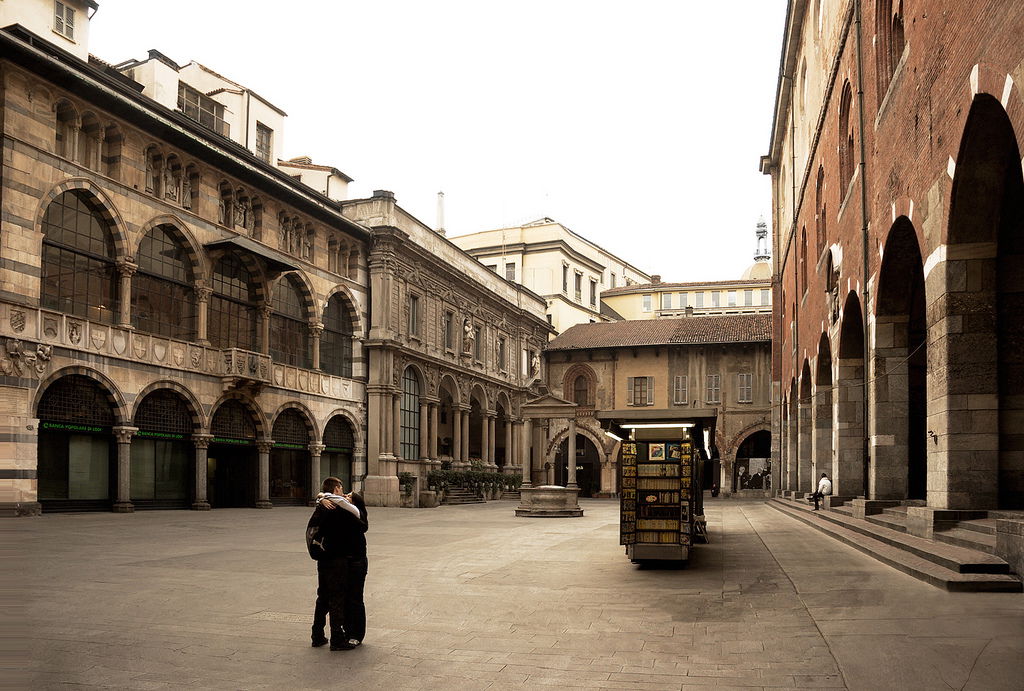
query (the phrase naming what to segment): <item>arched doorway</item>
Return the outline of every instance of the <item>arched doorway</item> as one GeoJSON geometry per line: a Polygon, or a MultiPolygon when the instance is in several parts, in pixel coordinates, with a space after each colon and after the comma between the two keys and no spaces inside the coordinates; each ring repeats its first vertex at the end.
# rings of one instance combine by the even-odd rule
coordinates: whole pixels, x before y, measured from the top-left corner
{"type": "Polygon", "coordinates": [[[833,401],[831,345],[827,334],[822,334],[819,341],[816,372],[814,401],[812,410],[814,417],[814,437],[812,441],[813,476],[818,478],[823,471],[831,478],[835,475],[833,464],[833,401]]]}
{"type": "Polygon", "coordinates": [[[49,386],[39,402],[36,415],[40,419],[37,452],[38,498],[44,512],[95,510],[109,510],[116,490],[116,447],[111,430],[117,422],[111,394],[98,382],[84,375],[71,374],[60,378],[49,386]]]}
{"type": "Polygon", "coordinates": [[[335,415],[328,423],[324,431],[323,442],[325,447],[321,457],[320,479],[321,483],[328,477],[336,477],[342,480],[347,491],[352,489],[352,463],[355,444],[352,426],[346,418],[340,415],[335,415]]]}
{"type": "Polygon", "coordinates": [[[270,455],[269,474],[270,490],[270,502],[279,505],[305,505],[312,496],[312,490],[309,485],[311,456],[309,450],[311,437],[307,418],[299,411],[290,407],[280,413],[274,423],[271,436],[274,442],[270,455]]]}
{"type": "Polygon", "coordinates": [[[497,412],[494,425],[495,434],[494,447],[495,458],[491,459],[501,472],[512,464],[511,455],[511,445],[512,421],[509,402],[503,394],[497,404],[497,412]]]}
{"type": "Polygon", "coordinates": [[[856,294],[852,292],[847,297],[843,310],[838,357],[838,370],[836,415],[838,435],[836,471],[833,480],[834,494],[842,496],[867,496],[864,435],[864,336],[861,306],[856,294]]]}
{"type": "Polygon", "coordinates": [[[771,489],[771,433],[765,429],[753,433],[746,437],[737,449],[734,471],[733,486],[737,489],[771,489]]]}
{"type": "Polygon", "coordinates": [[[474,391],[471,395],[469,421],[469,441],[468,458],[472,461],[482,461],[485,456],[485,450],[483,446],[483,427],[486,422],[486,404],[482,397],[482,392],[474,391]]]}
{"type": "Polygon", "coordinates": [[[811,416],[812,398],[811,375],[809,363],[805,358],[801,372],[799,388],[799,414],[798,425],[799,431],[798,490],[802,492],[813,492],[815,487],[815,480],[812,474],[812,437],[811,416]]]}
{"type": "Polygon", "coordinates": [[[457,398],[453,392],[457,390],[453,382],[448,377],[442,377],[438,392],[439,401],[438,407],[437,443],[438,455],[443,462],[449,463],[456,457],[455,450],[459,434],[456,433],[456,420],[461,414],[457,404],[457,398]]]}
{"type": "Polygon", "coordinates": [[[138,430],[133,437],[131,447],[131,465],[130,498],[135,508],[188,508],[193,493],[195,448],[191,440],[195,428],[191,410],[180,394],[168,389],[159,389],[147,395],[139,405],[133,421],[138,430]]]}
{"type": "Polygon", "coordinates": [[[941,453],[937,448],[965,448],[969,440],[956,437],[970,434],[971,454],[944,453],[948,471],[935,487],[929,486],[929,502],[942,507],[1024,509],[1024,428],[1019,421],[1024,414],[1024,247],[1024,184],[1017,135],[1003,105],[992,95],[978,94],[971,105],[958,154],[950,204],[949,247],[963,243],[978,248],[965,259],[945,262],[946,294],[942,303],[929,305],[928,314],[937,313],[928,330],[943,334],[930,367],[937,387],[931,399],[944,395],[943,416],[947,418],[939,431],[941,444],[929,445],[929,454],[941,453]],[[989,410],[979,414],[966,403],[972,399],[995,400],[999,412],[994,421],[989,410]],[[995,320],[988,319],[990,306],[994,305],[995,320]],[[963,283],[962,275],[981,277],[963,283]]]}
{"type": "MultiPolygon", "coordinates": [[[[600,455],[595,445],[587,436],[577,433],[575,448],[576,479],[580,497],[594,497],[600,490],[600,455]]],[[[567,459],[568,447],[568,436],[560,442],[556,455],[554,481],[556,485],[565,486],[568,481],[568,464],[572,459],[567,459]]]]}
{"type": "Polygon", "coordinates": [[[211,423],[212,439],[208,449],[207,495],[211,508],[238,507],[251,507],[255,505],[257,494],[258,456],[256,445],[256,426],[251,415],[242,402],[231,399],[224,402],[214,413],[211,423]]]}
{"type": "Polygon", "coordinates": [[[927,412],[926,379],[927,363],[925,307],[925,289],[922,260],[915,229],[906,217],[900,216],[893,225],[886,240],[877,293],[874,348],[872,352],[872,391],[875,429],[871,432],[872,439],[893,440],[883,445],[876,442],[872,451],[873,466],[871,497],[879,499],[925,499],[927,490],[926,427],[927,412]]]}

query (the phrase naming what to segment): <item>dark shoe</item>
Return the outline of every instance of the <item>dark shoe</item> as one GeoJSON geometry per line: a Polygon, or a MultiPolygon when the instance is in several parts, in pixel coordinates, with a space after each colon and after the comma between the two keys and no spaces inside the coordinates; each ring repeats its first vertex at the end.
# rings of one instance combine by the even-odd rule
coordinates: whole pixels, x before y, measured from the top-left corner
{"type": "Polygon", "coordinates": [[[331,641],[330,650],[335,651],[350,650],[356,647],[359,643],[357,640],[354,645],[352,642],[354,639],[349,640],[343,640],[336,643],[331,641]]]}
{"type": "Polygon", "coordinates": [[[311,645],[315,648],[321,647],[327,644],[329,641],[326,637],[322,636],[313,636],[311,645]]]}

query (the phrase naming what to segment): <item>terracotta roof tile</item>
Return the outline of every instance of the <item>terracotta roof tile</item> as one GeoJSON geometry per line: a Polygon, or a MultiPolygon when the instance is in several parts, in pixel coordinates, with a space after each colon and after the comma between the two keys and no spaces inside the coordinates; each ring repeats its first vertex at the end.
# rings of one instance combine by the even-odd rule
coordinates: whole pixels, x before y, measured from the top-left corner
{"type": "Polygon", "coordinates": [[[702,316],[649,320],[635,320],[607,323],[582,324],[571,327],[548,344],[546,350],[576,350],[580,349],[685,344],[735,343],[740,342],[770,342],[772,317],[768,314],[742,314],[740,315],[702,316]]]}
{"type": "Polygon", "coordinates": [[[626,286],[618,286],[614,288],[608,288],[601,291],[602,296],[658,292],[683,288],[704,288],[708,290],[713,290],[717,288],[742,285],[770,287],[771,278],[764,279],[742,279],[715,281],[687,282],[675,283],[664,282],[658,283],[639,283],[626,286]]]}

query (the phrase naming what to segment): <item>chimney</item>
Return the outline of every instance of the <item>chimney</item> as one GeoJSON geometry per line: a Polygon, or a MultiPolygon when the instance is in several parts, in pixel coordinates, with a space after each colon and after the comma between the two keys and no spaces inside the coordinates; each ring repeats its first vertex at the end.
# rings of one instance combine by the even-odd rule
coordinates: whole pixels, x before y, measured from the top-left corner
{"type": "Polygon", "coordinates": [[[693,315],[693,307],[688,305],[685,309],[685,316],[688,317],[692,317],[693,315]]]}
{"type": "Polygon", "coordinates": [[[444,224],[444,191],[438,191],[437,212],[437,224],[436,231],[439,235],[444,236],[446,235],[444,224]]]}
{"type": "Polygon", "coordinates": [[[654,284],[659,284],[662,282],[661,277],[660,275],[652,275],[651,278],[651,283],[654,284]]]}
{"type": "Polygon", "coordinates": [[[395,196],[393,192],[386,190],[374,190],[372,197],[376,198],[395,200],[395,196]]]}

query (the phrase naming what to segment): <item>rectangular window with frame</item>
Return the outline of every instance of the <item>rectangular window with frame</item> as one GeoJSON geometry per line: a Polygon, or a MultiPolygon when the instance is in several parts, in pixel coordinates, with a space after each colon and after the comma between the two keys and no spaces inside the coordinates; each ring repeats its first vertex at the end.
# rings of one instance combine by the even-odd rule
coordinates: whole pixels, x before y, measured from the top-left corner
{"type": "Polygon", "coordinates": [[[256,156],[267,163],[272,163],[272,140],[273,130],[262,123],[257,121],[256,126],[256,156]]]}
{"type": "Polygon", "coordinates": [[[498,267],[497,263],[492,265],[486,265],[486,268],[496,274],[498,273],[498,267]]]}
{"type": "Polygon", "coordinates": [[[651,312],[652,308],[652,296],[648,294],[642,296],[642,312],[651,312]]]}
{"type": "Polygon", "coordinates": [[[711,375],[707,375],[707,386],[705,402],[709,404],[717,404],[721,402],[721,380],[720,375],[716,374],[711,375]]]}
{"type": "Polygon", "coordinates": [[[516,265],[513,263],[505,263],[505,278],[510,281],[516,281],[516,265]]]}
{"type": "Polygon", "coordinates": [[[770,291],[767,289],[761,289],[761,305],[770,305],[770,291]]]}
{"type": "Polygon", "coordinates": [[[506,341],[504,337],[499,337],[497,350],[498,364],[499,371],[505,371],[507,366],[506,347],[506,341]]]}
{"type": "Polygon", "coordinates": [[[665,292],[661,294],[661,309],[672,309],[672,293],[665,292]]]}
{"type": "Polygon", "coordinates": [[[574,297],[577,302],[582,302],[582,279],[583,277],[581,272],[575,272],[574,277],[574,297]]]}
{"type": "Polygon", "coordinates": [[[617,279],[616,275],[613,271],[610,275],[610,287],[614,289],[617,285],[617,279]]]}
{"type": "Polygon", "coordinates": [[[591,307],[595,307],[597,303],[597,281],[592,278],[589,282],[589,304],[591,307]]]}
{"type": "Polygon", "coordinates": [[[678,294],[678,304],[679,308],[685,308],[690,305],[688,305],[688,295],[685,291],[678,294]]]}
{"type": "Polygon", "coordinates": [[[737,305],[737,291],[731,289],[728,293],[728,306],[733,307],[737,305]]]}
{"type": "Polygon", "coordinates": [[[54,31],[59,34],[73,41],[74,40],[75,10],[59,0],[55,0],[55,4],[54,31]]]}
{"type": "Polygon", "coordinates": [[[627,405],[632,406],[653,406],[654,377],[645,376],[643,377],[627,377],[627,384],[628,400],[627,405]]]}
{"type": "Polygon", "coordinates": [[[685,375],[677,375],[674,377],[673,392],[673,402],[677,405],[686,405],[688,402],[688,377],[685,375]]]}
{"type": "Polygon", "coordinates": [[[450,311],[445,311],[442,324],[442,329],[444,336],[444,347],[450,351],[454,348],[454,314],[450,311]]]}
{"type": "Polygon", "coordinates": [[[704,308],[704,292],[699,292],[695,294],[695,308],[704,308]]]}
{"type": "Polygon", "coordinates": [[[420,298],[416,295],[410,295],[409,300],[408,331],[409,335],[416,336],[420,336],[420,298]]]}
{"type": "Polygon", "coordinates": [[[750,403],[753,401],[752,394],[752,373],[738,373],[738,403],[750,403]]]}
{"type": "Polygon", "coordinates": [[[474,337],[474,359],[481,362],[483,355],[483,349],[482,326],[475,326],[473,331],[474,337]]]}
{"type": "Polygon", "coordinates": [[[721,304],[721,291],[712,291],[711,295],[712,299],[712,307],[719,307],[721,304]]]}
{"type": "Polygon", "coordinates": [[[193,120],[225,137],[230,136],[230,127],[224,120],[224,106],[216,101],[183,82],[179,81],[178,88],[178,98],[177,107],[188,117],[193,120]]]}
{"type": "Polygon", "coordinates": [[[562,269],[562,294],[568,294],[568,277],[569,267],[563,264],[562,269]]]}
{"type": "Polygon", "coordinates": [[[745,289],[744,292],[744,306],[753,306],[753,289],[745,289]]]}

